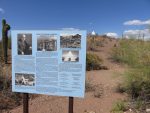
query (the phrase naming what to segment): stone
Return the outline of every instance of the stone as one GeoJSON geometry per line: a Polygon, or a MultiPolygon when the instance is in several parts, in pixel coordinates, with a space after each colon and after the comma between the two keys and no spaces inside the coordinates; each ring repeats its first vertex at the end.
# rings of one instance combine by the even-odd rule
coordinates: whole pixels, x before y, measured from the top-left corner
{"type": "Polygon", "coordinates": [[[150,109],[146,109],[146,112],[149,113],[150,113],[150,109]]]}

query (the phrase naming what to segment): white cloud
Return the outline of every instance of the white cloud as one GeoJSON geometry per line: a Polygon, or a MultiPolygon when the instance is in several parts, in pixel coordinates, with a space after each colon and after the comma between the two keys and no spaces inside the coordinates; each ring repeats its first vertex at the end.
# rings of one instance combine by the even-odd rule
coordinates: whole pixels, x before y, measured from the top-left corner
{"type": "Polygon", "coordinates": [[[118,38],[118,34],[116,33],[108,32],[110,33],[105,33],[107,36],[115,38],[118,38]]]}
{"type": "Polygon", "coordinates": [[[150,30],[148,29],[145,29],[141,30],[128,30],[124,31],[123,35],[124,33],[124,37],[127,37],[125,38],[129,37],[128,38],[131,37],[143,38],[143,35],[145,39],[146,39],[150,38],[150,30]]]}
{"type": "Polygon", "coordinates": [[[137,20],[133,20],[127,21],[122,24],[127,25],[150,25],[150,19],[145,21],[137,20]]]}
{"type": "Polygon", "coordinates": [[[4,14],[5,12],[3,8],[0,8],[0,13],[4,14]]]}
{"type": "Polygon", "coordinates": [[[128,30],[124,31],[124,34],[134,35],[141,34],[149,34],[150,33],[149,29],[145,29],[143,30],[128,30]]]}

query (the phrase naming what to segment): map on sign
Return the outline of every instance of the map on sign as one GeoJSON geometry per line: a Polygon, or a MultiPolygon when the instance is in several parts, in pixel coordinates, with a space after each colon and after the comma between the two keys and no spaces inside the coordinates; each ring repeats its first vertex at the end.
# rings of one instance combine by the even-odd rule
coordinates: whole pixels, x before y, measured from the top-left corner
{"type": "Polygon", "coordinates": [[[11,34],[12,38],[12,89],[14,92],[31,93],[39,94],[54,95],[63,96],[80,97],[84,97],[85,88],[86,58],[86,31],[80,30],[73,30],[69,31],[65,30],[12,30],[11,34]]]}

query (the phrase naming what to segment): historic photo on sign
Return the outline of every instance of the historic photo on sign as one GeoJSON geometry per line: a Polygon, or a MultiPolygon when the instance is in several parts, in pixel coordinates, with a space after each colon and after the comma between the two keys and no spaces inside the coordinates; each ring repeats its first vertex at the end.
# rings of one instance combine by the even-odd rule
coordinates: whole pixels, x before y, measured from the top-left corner
{"type": "Polygon", "coordinates": [[[37,51],[56,51],[57,49],[57,37],[54,35],[38,35],[37,42],[37,51]]]}
{"type": "Polygon", "coordinates": [[[35,75],[33,74],[28,74],[20,73],[16,73],[15,76],[15,85],[28,86],[34,86],[35,84],[35,75]]]}
{"type": "Polygon", "coordinates": [[[78,62],[79,60],[79,51],[75,50],[63,50],[62,53],[62,61],[65,62],[78,62]]]}
{"type": "Polygon", "coordinates": [[[81,48],[81,35],[77,34],[71,35],[66,34],[62,34],[60,37],[60,44],[61,48],[81,48]]]}
{"type": "Polygon", "coordinates": [[[18,55],[31,55],[32,53],[32,34],[18,34],[17,37],[18,51],[18,55]]]}

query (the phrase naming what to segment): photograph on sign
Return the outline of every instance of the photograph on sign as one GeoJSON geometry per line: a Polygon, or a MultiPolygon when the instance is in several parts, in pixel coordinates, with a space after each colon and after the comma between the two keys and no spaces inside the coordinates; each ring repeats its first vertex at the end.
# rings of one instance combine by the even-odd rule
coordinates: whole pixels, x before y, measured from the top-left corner
{"type": "Polygon", "coordinates": [[[33,74],[17,73],[15,75],[15,85],[24,86],[35,86],[35,75],[33,74]]]}
{"type": "Polygon", "coordinates": [[[62,61],[65,62],[78,62],[79,60],[79,51],[73,50],[63,50],[62,55],[62,61]]]}
{"type": "Polygon", "coordinates": [[[32,34],[18,34],[17,43],[18,41],[18,55],[31,55],[32,53],[32,34]]]}
{"type": "Polygon", "coordinates": [[[68,34],[62,34],[60,37],[60,44],[61,48],[81,48],[81,35],[79,34],[70,34],[72,35],[68,34]]]}
{"type": "Polygon", "coordinates": [[[39,37],[38,35],[37,42],[37,51],[56,51],[57,49],[57,37],[56,37],[53,35],[40,35],[39,37]]]}

